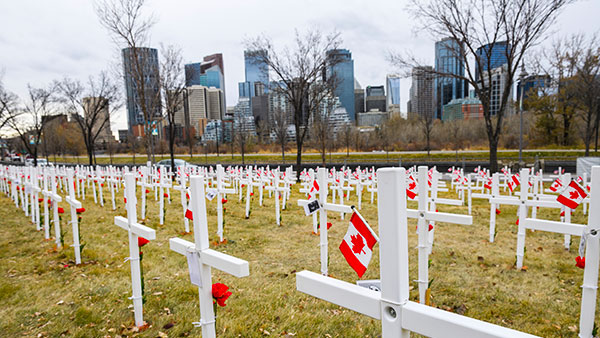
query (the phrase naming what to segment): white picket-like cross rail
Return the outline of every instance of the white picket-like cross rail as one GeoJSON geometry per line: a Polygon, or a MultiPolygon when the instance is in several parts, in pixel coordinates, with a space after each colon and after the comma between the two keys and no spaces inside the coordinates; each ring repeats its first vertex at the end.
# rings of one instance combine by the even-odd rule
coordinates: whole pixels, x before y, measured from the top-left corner
{"type": "Polygon", "coordinates": [[[135,325],[139,327],[144,325],[143,314],[143,299],[141,281],[141,275],[140,260],[138,242],[138,237],[142,237],[148,240],[153,240],[157,237],[155,230],[148,227],[137,222],[136,207],[136,186],[135,177],[133,173],[124,174],[127,218],[120,216],[115,216],[114,221],[116,225],[128,231],[129,241],[129,259],[131,268],[132,290],[132,298],[134,309],[135,325]]]}
{"type": "Polygon", "coordinates": [[[379,202],[378,209],[379,219],[381,292],[371,290],[349,283],[307,271],[296,273],[296,286],[299,291],[382,321],[382,338],[395,337],[409,338],[410,331],[430,337],[536,337],[529,334],[506,328],[417,303],[408,300],[409,291],[408,237],[406,199],[406,174],[404,168],[387,168],[378,170],[378,190],[379,202]]]}
{"type": "MultiPolygon", "coordinates": [[[[194,325],[202,327],[202,337],[216,337],[215,318],[213,309],[211,268],[213,267],[237,277],[245,277],[249,275],[249,266],[247,261],[213,250],[209,248],[209,239],[206,212],[206,206],[204,184],[202,176],[191,176],[190,181],[190,204],[193,217],[194,237],[194,243],[178,238],[169,239],[170,249],[189,258],[188,255],[198,255],[197,266],[193,267],[199,272],[199,276],[200,282],[198,286],[201,318],[199,322],[195,322],[194,325]]],[[[194,264],[189,261],[188,264],[194,264]]]]}
{"type": "MultiPolygon", "coordinates": [[[[321,272],[325,277],[328,273],[328,241],[327,218],[327,211],[346,213],[352,213],[353,211],[351,206],[342,205],[330,203],[327,202],[328,187],[327,178],[327,172],[326,168],[319,168],[317,174],[317,182],[319,186],[319,191],[313,193],[318,195],[319,202],[322,207],[318,210],[319,216],[319,221],[320,227],[319,231],[320,241],[320,245],[321,272]]],[[[303,207],[311,201],[307,200],[298,200],[298,205],[303,207]]]]}
{"type": "Polygon", "coordinates": [[[406,217],[411,218],[417,218],[418,250],[418,280],[416,280],[419,286],[420,303],[425,304],[426,300],[426,293],[429,282],[428,272],[429,256],[432,246],[432,237],[430,237],[429,222],[439,222],[452,223],[464,225],[472,225],[472,216],[437,212],[429,210],[428,185],[427,180],[428,170],[426,166],[419,166],[418,171],[418,210],[405,209],[406,217]]]}
{"type": "Polygon", "coordinates": [[[76,264],[81,264],[81,255],[79,233],[79,227],[78,220],[77,209],[82,207],[81,203],[75,198],[74,175],[73,169],[69,168],[67,171],[67,187],[69,195],[64,199],[70,206],[71,221],[73,237],[73,242],[72,246],[74,250],[75,260],[76,264]]]}

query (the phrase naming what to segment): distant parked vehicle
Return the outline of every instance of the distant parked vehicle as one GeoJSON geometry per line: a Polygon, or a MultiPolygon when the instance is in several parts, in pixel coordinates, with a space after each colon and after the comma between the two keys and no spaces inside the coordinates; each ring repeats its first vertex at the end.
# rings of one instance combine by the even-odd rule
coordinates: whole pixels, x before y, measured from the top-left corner
{"type": "MultiPolygon", "coordinates": [[[[46,159],[42,158],[38,158],[37,161],[37,165],[40,166],[45,166],[51,164],[46,159]]],[[[32,158],[28,158],[25,163],[28,166],[33,166],[34,164],[34,159],[32,158]]]]}
{"type": "MultiPolygon", "coordinates": [[[[180,167],[187,167],[194,168],[198,166],[189,163],[184,160],[179,159],[175,159],[174,161],[175,167],[176,169],[180,167]]],[[[171,167],[171,160],[169,159],[166,160],[158,161],[157,166],[159,166],[171,167]]]]}

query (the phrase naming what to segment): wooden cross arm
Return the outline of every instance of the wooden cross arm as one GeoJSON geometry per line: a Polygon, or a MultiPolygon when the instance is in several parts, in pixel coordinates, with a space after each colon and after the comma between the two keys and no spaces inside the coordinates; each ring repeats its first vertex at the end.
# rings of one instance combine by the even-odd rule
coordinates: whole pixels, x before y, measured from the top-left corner
{"type": "Polygon", "coordinates": [[[532,338],[537,336],[532,335],[471,318],[410,301],[402,305],[401,322],[402,328],[428,337],[470,337],[487,338],[510,337],[524,338],[528,337],[532,338]]]}
{"type": "Polygon", "coordinates": [[[455,199],[437,198],[433,199],[431,199],[431,202],[434,202],[438,204],[451,205],[458,206],[462,206],[463,202],[461,200],[455,199]]]}
{"type": "Polygon", "coordinates": [[[504,197],[490,197],[489,199],[490,203],[500,204],[509,205],[520,205],[521,203],[521,201],[520,200],[516,198],[504,197]]]}
{"type": "Polygon", "coordinates": [[[305,270],[300,272],[296,273],[296,286],[297,290],[304,293],[363,314],[376,319],[381,319],[381,304],[380,306],[381,293],[360,286],[305,270]]]}
{"type": "Polygon", "coordinates": [[[586,227],[587,226],[579,224],[571,223],[567,223],[555,221],[543,220],[530,218],[526,218],[522,225],[527,229],[540,230],[564,234],[568,234],[576,236],[581,236],[586,227]]]}
{"type": "Polygon", "coordinates": [[[194,243],[178,238],[171,238],[169,241],[170,249],[185,256],[189,252],[199,252],[201,262],[205,264],[218,269],[239,278],[249,276],[249,265],[247,261],[210,249],[208,249],[197,251],[194,243]]]}
{"type": "Polygon", "coordinates": [[[351,206],[345,205],[333,204],[329,203],[325,203],[324,208],[325,210],[330,211],[336,212],[351,213],[353,212],[353,208],[352,210],[351,206]]]}
{"type": "Polygon", "coordinates": [[[131,230],[135,235],[140,236],[148,240],[152,240],[156,239],[156,233],[154,229],[148,227],[138,223],[129,224],[127,218],[120,216],[115,216],[114,220],[116,225],[126,230],[131,230]]]}
{"type": "Polygon", "coordinates": [[[299,199],[297,202],[298,206],[304,207],[306,205],[310,202],[312,201],[299,199]]]}
{"type": "MultiPolygon", "coordinates": [[[[472,216],[464,215],[450,214],[452,213],[434,212],[426,211],[424,216],[426,220],[431,221],[450,223],[465,225],[472,225],[472,216]]],[[[407,218],[419,218],[419,211],[414,209],[407,209],[407,218]]]]}
{"type": "Polygon", "coordinates": [[[73,207],[77,208],[81,208],[82,207],[81,202],[75,199],[71,199],[68,195],[66,198],[65,196],[65,201],[70,205],[73,207]]]}

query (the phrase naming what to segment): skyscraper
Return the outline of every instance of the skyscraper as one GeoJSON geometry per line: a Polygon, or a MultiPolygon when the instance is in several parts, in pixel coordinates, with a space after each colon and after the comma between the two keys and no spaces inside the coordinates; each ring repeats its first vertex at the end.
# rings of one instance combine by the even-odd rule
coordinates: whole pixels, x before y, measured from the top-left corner
{"type": "Polygon", "coordinates": [[[251,97],[264,95],[268,90],[269,78],[268,69],[268,65],[255,56],[254,56],[252,51],[244,51],[245,67],[245,82],[239,83],[239,97],[251,97]]]}
{"type": "Polygon", "coordinates": [[[221,110],[225,110],[226,101],[225,98],[225,92],[224,69],[223,57],[221,53],[217,53],[204,57],[202,62],[189,64],[185,64],[185,71],[186,85],[187,87],[195,85],[199,85],[207,87],[212,87],[222,90],[223,98],[222,102],[223,106],[221,110]]]}
{"type": "Polygon", "coordinates": [[[341,106],[345,108],[351,121],[355,121],[355,103],[354,92],[355,86],[354,81],[354,64],[350,50],[344,49],[334,49],[327,51],[327,57],[328,63],[332,65],[326,71],[325,77],[335,76],[336,82],[335,94],[340,100],[341,106]]]}
{"type": "Polygon", "coordinates": [[[386,98],[384,86],[367,86],[366,91],[365,104],[366,108],[366,112],[373,110],[377,110],[381,112],[386,112],[386,98]]]}
{"type": "Polygon", "coordinates": [[[433,85],[434,84],[433,77],[433,67],[429,66],[425,66],[423,67],[414,67],[412,70],[412,84],[410,90],[410,103],[408,108],[411,110],[408,112],[418,116],[430,116],[434,114],[433,85]]]}
{"type": "Polygon", "coordinates": [[[501,67],[508,63],[508,55],[510,52],[511,48],[510,44],[506,41],[500,41],[493,44],[484,45],[478,48],[476,52],[477,58],[475,59],[479,59],[482,69],[480,69],[480,65],[476,63],[476,81],[480,80],[479,78],[480,74],[488,70],[492,70],[496,68],[501,67]]]}
{"type": "MultiPolygon", "coordinates": [[[[453,74],[459,76],[464,76],[464,53],[462,45],[452,38],[446,38],[435,43],[435,72],[440,73],[453,74]]],[[[443,76],[437,75],[434,81],[434,90],[436,118],[442,118],[444,106],[453,99],[465,98],[468,94],[468,85],[466,81],[450,76],[443,76]]]]}
{"type": "Polygon", "coordinates": [[[135,50],[132,48],[126,48],[122,49],[123,64],[127,101],[128,121],[129,133],[133,133],[134,126],[143,125],[145,120],[142,105],[147,109],[149,120],[154,120],[161,117],[160,91],[158,53],[154,48],[139,47],[135,50]],[[144,102],[141,102],[137,88],[143,84],[144,102]]]}
{"type": "Polygon", "coordinates": [[[397,108],[399,112],[400,98],[400,75],[391,74],[386,76],[386,85],[387,97],[386,104],[387,102],[387,107],[386,111],[391,111],[396,108],[397,108]]]}

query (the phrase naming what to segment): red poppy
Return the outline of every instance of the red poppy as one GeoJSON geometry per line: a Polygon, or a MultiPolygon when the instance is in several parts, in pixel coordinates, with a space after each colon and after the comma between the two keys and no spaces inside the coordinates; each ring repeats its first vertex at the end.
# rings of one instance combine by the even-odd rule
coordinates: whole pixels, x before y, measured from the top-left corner
{"type": "Polygon", "coordinates": [[[101,183],[101,187],[104,187],[104,183],[101,183]]]}
{"type": "Polygon", "coordinates": [[[185,218],[190,219],[188,220],[193,220],[193,214],[191,210],[189,209],[187,209],[185,213],[185,218]]]}
{"type": "Polygon", "coordinates": [[[432,224],[429,224],[428,231],[434,230],[432,229],[434,228],[432,224]]]}
{"type": "Polygon", "coordinates": [[[39,198],[38,201],[39,203],[43,202],[43,198],[39,198]]]}
{"type": "Polygon", "coordinates": [[[517,225],[519,225],[519,220],[518,217],[515,223],[517,225]]]}
{"type": "Polygon", "coordinates": [[[64,209],[62,207],[58,207],[58,212],[59,214],[63,214],[64,213],[64,209]]]}
{"type": "Polygon", "coordinates": [[[331,222],[327,222],[327,227],[328,231],[332,226],[332,223],[331,222]]]}
{"type": "Polygon", "coordinates": [[[212,288],[213,302],[216,302],[219,306],[223,307],[226,306],[225,302],[232,294],[232,292],[228,291],[229,287],[224,284],[220,283],[213,283],[212,288]]]}
{"type": "Polygon", "coordinates": [[[77,208],[76,211],[77,214],[80,214],[86,211],[86,209],[82,207],[83,208],[77,208]]]}
{"type": "Polygon", "coordinates": [[[169,195],[166,193],[163,194],[164,198],[169,198],[169,195]]]}
{"type": "Polygon", "coordinates": [[[578,256],[575,258],[576,262],[576,266],[582,269],[586,268],[585,267],[585,257],[582,257],[578,256]]]}
{"type": "Polygon", "coordinates": [[[52,202],[51,199],[48,199],[47,202],[49,204],[53,203],[52,202]]]}
{"type": "Polygon", "coordinates": [[[146,195],[147,194],[150,192],[147,188],[145,191],[146,195]]]}
{"type": "Polygon", "coordinates": [[[138,237],[138,247],[142,247],[150,242],[146,239],[142,237],[138,237]]]}
{"type": "Polygon", "coordinates": [[[221,202],[223,203],[221,204],[224,204],[228,202],[228,200],[224,198],[223,198],[221,202]]]}
{"type": "Polygon", "coordinates": [[[245,186],[243,183],[241,187],[244,188],[245,186]]]}
{"type": "Polygon", "coordinates": [[[495,211],[498,216],[501,212],[500,209],[496,209],[496,211],[495,211]]]}
{"type": "Polygon", "coordinates": [[[564,217],[565,215],[565,211],[562,211],[560,214],[561,217],[564,217]]]}
{"type": "Polygon", "coordinates": [[[254,196],[254,193],[252,192],[251,191],[250,196],[254,196]]]}
{"type": "Polygon", "coordinates": [[[186,198],[189,199],[190,199],[189,193],[186,192],[186,198]]]}
{"type": "Polygon", "coordinates": [[[125,196],[124,198],[124,202],[126,205],[127,201],[127,199],[125,196]]]}
{"type": "Polygon", "coordinates": [[[18,187],[17,185],[16,190],[19,191],[20,189],[19,185],[18,187]]]}

